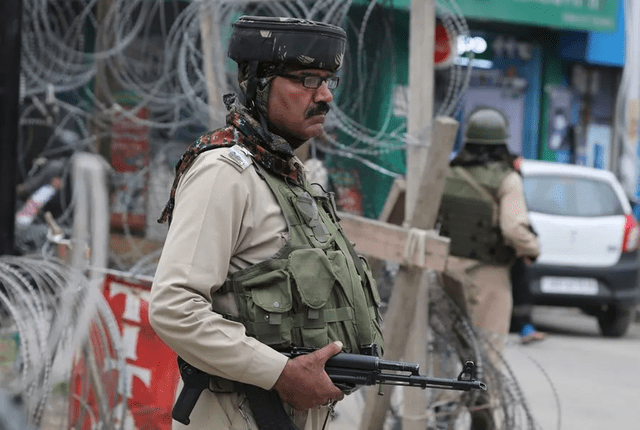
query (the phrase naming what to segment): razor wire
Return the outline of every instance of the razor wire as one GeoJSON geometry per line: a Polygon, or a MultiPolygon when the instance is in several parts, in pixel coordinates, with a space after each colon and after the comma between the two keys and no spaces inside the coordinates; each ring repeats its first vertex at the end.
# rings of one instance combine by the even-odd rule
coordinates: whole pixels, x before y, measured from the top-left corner
{"type": "MultiPolygon", "coordinates": [[[[463,311],[443,287],[441,281],[436,280],[430,284],[429,311],[430,338],[429,351],[433,363],[437,363],[446,374],[452,374],[458,371],[461,362],[470,359],[476,363],[477,379],[486,382],[490,388],[490,392],[457,393],[457,399],[432,391],[428,404],[428,415],[437,428],[465,428],[463,424],[468,424],[471,417],[480,415],[480,419],[486,419],[495,423],[495,428],[533,430],[541,430],[541,426],[534,418],[526,398],[514,372],[502,352],[495,349],[491,334],[483,332],[474,327],[463,311]]],[[[555,388],[542,368],[539,369],[555,393],[555,388]]],[[[556,407],[560,410],[559,402],[556,396],[556,407]]]]}
{"type": "MultiPolygon", "coordinates": [[[[381,161],[390,154],[404,150],[416,140],[407,135],[405,121],[393,121],[393,107],[386,110],[380,129],[374,131],[364,123],[384,74],[390,86],[404,87],[395,81],[397,65],[395,50],[397,34],[392,1],[372,1],[359,5],[365,12],[357,21],[350,13],[354,7],[350,0],[292,1],[268,1],[260,2],[220,0],[175,1],[127,0],[81,0],[62,2],[47,0],[24,0],[20,94],[21,105],[18,171],[24,184],[43,176],[39,164],[58,158],[69,159],[75,152],[98,152],[101,142],[114,136],[113,124],[120,117],[147,128],[153,157],[148,166],[138,172],[139,181],[145,180],[150,172],[171,171],[181,150],[212,126],[224,124],[226,112],[207,91],[208,80],[214,79],[218,99],[224,93],[238,91],[235,65],[225,54],[231,31],[231,23],[241,15],[268,15],[301,17],[343,26],[351,41],[342,74],[342,84],[336,91],[333,106],[327,117],[325,142],[317,149],[356,162],[389,177],[399,177],[404,173],[381,166],[381,161]],[[202,37],[206,26],[214,30],[215,37],[202,37]],[[205,74],[205,63],[212,67],[211,75],[205,74]]],[[[437,108],[436,115],[455,115],[468,82],[468,70],[453,63],[448,69],[445,96],[437,108]]],[[[451,41],[469,32],[467,24],[454,0],[436,0],[436,13],[451,41]]],[[[25,227],[19,226],[16,235],[17,248],[22,252],[32,252],[46,243],[47,225],[37,219],[25,227]]],[[[129,240],[130,259],[111,253],[110,264],[127,272],[134,264],[136,272],[146,276],[153,274],[154,259],[140,264],[130,261],[144,256],[135,240],[129,240]]],[[[54,215],[55,222],[65,231],[70,231],[73,198],[64,186],[54,198],[59,210],[54,215]]],[[[168,190],[170,183],[149,183],[149,188],[168,190]]],[[[58,173],[63,183],[68,184],[69,167],[58,173]]],[[[133,233],[126,222],[122,229],[128,239],[133,233]]],[[[34,187],[19,196],[24,203],[34,187]]]]}
{"type": "MultiPolygon", "coordinates": [[[[126,408],[124,399],[126,376],[123,344],[116,320],[102,293],[102,277],[93,267],[107,265],[108,203],[106,176],[106,164],[102,157],[76,151],[68,159],[38,172],[47,178],[61,176],[69,166],[73,182],[72,204],[73,211],[70,240],[49,213],[45,213],[47,246],[42,246],[36,258],[33,254],[0,257],[0,310],[3,347],[13,346],[14,357],[6,357],[2,373],[10,378],[2,382],[25,399],[29,421],[35,426],[52,430],[56,428],[98,428],[119,429],[124,423],[126,408]],[[69,260],[57,259],[58,254],[68,254],[69,260]],[[68,247],[63,253],[59,245],[68,247]]],[[[27,209],[18,213],[19,227],[26,231],[41,231],[43,226],[31,223],[27,209]]],[[[26,188],[33,185],[22,183],[26,188]]]]}
{"type": "MultiPolygon", "coordinates": [[[[26,418],[34,427],[50,429],[75,428],[67,423],[66,412],[75,395],[87,400],[89,392],[76,392],[72,383],[72,373],[77,370],[78,359],[88,348],[94,351],[93,358],[100,357],[94,369],[97,379],[109,372],[115,372],[115,384],[109,390],[90,381],[89,388],[92,394],[105,399],[112,405],[118,404],[124,378],[125,367],[122,342],[114,316],[99,290],[90,285],[86,276],[61,261],[39,256],[0,256],[0,335],[5,351],[9,348],[14,352],[12,357],[5,356],[5,360],[0,368],[2,377],[0,388],[21,398],[24,403],[26,418]],[[60,407],[60,400],[68,407],[60,407]]],[[[115,423],[123,422],[123,416],[116,416],[120,412],[115,409],[109,411],[108,416],[98,416],[93,424],[110,422],[110,428],[118,428],[115,423]]]]}
{"type": "MultiPolygon", "coordinates": [[[[346,64],[345,84],[337,94],[336,109],[342,112],[334,117],[332,125],[347,129],[355,141],[366,146],[383,147],[387,150],[403,150],[404,144],[401,134],[386,131],[387,117],[380,131],[363,127],[353,127],[349,117],[361,121],[368,106],[368,97],[376,92],[375,84],[381,70],[380,63],[390,61],[395,76],[395,31],[391,8],[381,14],[381,21],[369,26],[373,10],[379,10],[393,3],[370,1],[361,23],[353,23],[347,14],[352,7],[351,1],[328,0],[313,2],[292,1],[270,2],[227,1],[157,2],[146,0],[119,0],[107,3],[95,0],[87,2],[55,2],[27,0],[25,4],[22,56],[22,97],[47,98],[39,103],[58,104],[60,98],[52,95],[69,92],[83,98],[85,111],[91,115],[86,120],[105,126],[107,118],[117,112],[119,103],[113,96],[114,90],[127,90],[136,95],[137,102],[124,113],[129,117],[154,128],[174,130],[188,125],[199,127],[208,124],[209,112],[206,90],[206,78],[202,72],[202,64],[205,57],[201,35],[202,22],[208,19],[220,32],[220,42],[213,45],[212,64],[217,85],[225,92],[235,90],[233,68],[225,58],[224,49],[230,33],[230,22],[241,14],[297,16],[344,26],[357,42],[356,46],[348,48],[354,51],[354,64],[346,64]],[[373,48],[366,46],[371,34],[382,31],[381,44],[373,48]],[[143,106],[153,111],[152,119],[136,118],[135,114],[143,106]]],[[[453,0],[437,0],[436,11],[451,40],[468,33],[466,23],[453,0]]],[[[452,64],[445,99],[436,114],[451,115],[465,89],[459,66],[452,64]]],[[[216,112],[217,119],[223,124],[224,112],[216,112]]]]}
{"type": "MultiPolygon", "coordinates": [[[[56,159],[65,160],[54,173],[67,185],[72,181],[70,158],[79,152],[97,153],[99,141],[113,137],[112,125],[119,116],[148,128],[154,156],[149,165],[137,171],[141,177],[152,171],[164,179],[149,182],[150,199],[166,199],[173,176],[172,169],[183,149],[214,123],[223,125],[226,112],[209,100],[208,77],[203,66],[211,57],[212,75],[220,95],[238,90],[234,66],[226,57],[225,48],[231,33],[230,23],[241,15],[291,16],[317,20],[341,26],[356,43],[349,46],[339,86],[325,128],[342,133],[340,139],[329,132],[317,149],[356,161],[384,175],[396,178],[403,174],[381,166],[376,158],[404,150],[415,141],[407,133],[405,121],[393,121],[393,107],[386,110],[379,130],[365,125],[380,79],[387,73],[392,87],[405,86],[396,81],[397,63],[395,49],[397,30],[391,1],[371,1],[365,4],[362,18],[356,21],[350,14],[354,4],[347,0],[236,1],[212,0],[177,1],[133,0],[24,0],[20,94],[20,130],[18,170],[22,180],[22,199],[51,178],[44,168],[56,159]],[[213,40],[203,40],[204,23],[218,32],[213,40]],[[156,188],[160,197],[151,196],[156,188]]],[[[111,357],[119,375],[125,371],[117,342],[118,330],[107,304],[85,285],[88,279],[53,260],[52,226],[59,228],[60,238],[71,235],[76,199],[64,185],[54,198],[58,209],[49,223],[39,219],[17,229],[15,246],[25,254],[37,252],[41,255],[23,260],[0,257],[2,330],[20,334],[20,361],[15,370],[33,422],[42,421],[55,382],[54,361],[79,349],[76,359],[88,369],[93,359],[111,357]],[[89,309],[95,315],[88,335],[79,328],[87,328],[89,309]]],[[[502,394],[490,407],[513,429],[537,430],[516,380],[506,364],[499,370],[487,361],[487,343],[447,301],[433,299],[438,306],[430,310],[433,353],[443,356],[472,355],[480,371],[502,394]]],[[[145,280],[153,275],[160,250],[146,251],[136,242],[126,218],[122,228],[130,249],[127,254],[110,252],[108,267],[90,267],[96,272],[108,272],[112,267],[145,280]]],[[[101,425],[121,423],[124,409],[96,410],[85,401],[92,392],[114,406],[118,395],[86,377],[70,395],[82,420],[101,425]]],[[[458,116],[471,71],[469,65],[449,65],[443,99],[435,107],[435,115],[458,116]]],[[[450,40],[470,34],[467,24],[455,0],[436,0],[436,13],[450,40]]],[[[476,398],[467,394],[453,403],[431,398],[428,412],[433,419],[462,420],[476,408],[476,398]]],[[[107,360],[98,362],[97,373],[107,371],[107,360]]]]}
{"type": "MultiPolygon", "coordinates": [[[[404,390],[396,388],[392,396],[391,404],[384,429],[400,429],[403,418],[426,419],[428,429],[440,429],[461,430],[471,428],[471,420],[487,420],[495,425],[481,428],[495,428],[515,430],[542,430],[539,422],[534,418],[524,393],[518,382],[517,377],[502,353],[494,348],[490,336],[476,329],[460,307],[442,286],[442,282],[433,271],[429,287],[428,313],[429,323],[428,339],[426,343],[429,367],[427,371],[429,376],[442,377],[458,374],[462,369],[462,364],[469,360],[474,362],[476,370],[475,378],[486,383],[491,389],[486,392],[473,391],[463,392],[430,389],[427,393],[427,401],[421,417],[408,417],[403,409],[402,394],[404,390]]],[[[382,297],[387,296],[397,274],[398,266],[390,263],[383,266],[378,278],[382,297]]],[[[542,375],[550,385],[555,397],[556,405],[559,415],[560,406],[555,387],[542,367],[537,366],[542,375]]]]}

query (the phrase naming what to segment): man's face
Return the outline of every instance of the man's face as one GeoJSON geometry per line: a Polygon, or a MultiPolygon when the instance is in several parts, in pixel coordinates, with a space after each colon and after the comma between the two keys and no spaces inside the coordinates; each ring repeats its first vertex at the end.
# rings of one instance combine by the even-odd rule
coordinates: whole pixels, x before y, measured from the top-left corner
{"type": "MultiPolygon", "coordinates": [[[[271,83],[268,104],[268,119],[272,131],[288,140],[294,148],[309,139],[321,135],[324,127],[325,115],[329,108],[328,104],[333,100],[333,96],[325,81],[316,89],[305,87],[302,82],[291,77],[276,76],[271,83]]],[[[314,69],[305,69],[291,72],[290,76],[318,76],[324,78],[334,75],[326,70],[314,69]]]]}

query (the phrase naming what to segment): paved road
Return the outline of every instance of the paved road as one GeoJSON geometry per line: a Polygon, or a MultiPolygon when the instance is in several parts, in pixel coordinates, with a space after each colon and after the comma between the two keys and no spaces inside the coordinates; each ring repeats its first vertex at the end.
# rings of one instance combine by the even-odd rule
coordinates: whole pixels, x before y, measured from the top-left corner
{"type": "MultiPolygon", "coordinates": [[[[524,346],[519,344],[517,335],[510,335],[505,358],[516,374],[531,411],[541,430],[640,430],[640,324],[634,324],[625,338],[613,339],[600,337],[595,319],[581,314],[578,310],[557,308],[535,308],[534,319],[539,328],[548,333],[547,339],[541,342],[524,346]]],[[[337,406],[338,417],[331,426],[331,430],[357,430],[362,406],[361,399],[353,394],[337,406]]]]}
{"type": "Polygon", "coordinates": [[[521,385],[530,404],[534,416],[544,430],[597,430],[601,429],[634,430],[640,429],[640,324],[634,324],[625,338],[612,339],[600,337],[595,319],[585,316],[578,311],[552,308],[538,308],[534,315],[537,325],[549,333],[548,338],[538,344],[523,346],[515,344],[508,349],[507,359],[517,373],[521,385]]]}

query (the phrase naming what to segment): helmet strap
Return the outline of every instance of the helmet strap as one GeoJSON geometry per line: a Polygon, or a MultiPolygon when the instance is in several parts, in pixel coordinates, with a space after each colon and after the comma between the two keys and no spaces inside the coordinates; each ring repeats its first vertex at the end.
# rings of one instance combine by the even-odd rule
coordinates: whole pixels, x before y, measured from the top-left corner
{"type": "Polygon", "coordinates": [[[259,133],[264,140],[270,143],[272,141],[272,137],[268,132],[268,125],[265,117],[257,107],[255,100],[257,87],[259,83],[259,80],[257,75],[259,63],[258,61],[253,61],[249,63],[249,76],[247,82],[247,87],[245,97],[246,104],[251,113],[260,123],[262,127],[262,131],[259,133]]]}
{"type": "Polygon", "coordinates": [[[245,93],[247,106],[253,114],[259,114],[258,110],[255,103],[256,90],[258,82],[257,71],[259,62],[255,61],[249,62],[249,75],[247,83],[246,94],[245,93]]]}

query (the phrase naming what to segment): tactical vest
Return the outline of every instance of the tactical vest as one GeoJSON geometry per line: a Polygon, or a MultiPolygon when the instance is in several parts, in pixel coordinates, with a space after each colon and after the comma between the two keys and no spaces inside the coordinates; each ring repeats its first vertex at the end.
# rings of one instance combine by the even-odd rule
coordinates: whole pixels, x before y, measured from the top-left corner
{"type": "Polygon", "coordinates": [[[356,255],[352,245],[345,236],[339,224],[332,193],[320,194],[306,183],[304,187],[269,173],[257,163],[252,162],[258,173],[268,184],[277,199],[288,225],[290,236],[288,243],[269,259],[229,275],[225,283],[215,294],[233,293],[239,310],[239,316],[223,315],[229,319],[240,321],[246,328],[246,333],[277,350],[286,350],[292,346],[323,347],[333,340],[341,340],[347,351],[357,353],[365,346],[376,343],[382,348],[379,307],[380,300],[375,282],[366,259],[356,255]]]}
{"type": "Polygon", "coordinates": [[[450,254],[455,256],[473,259],[487,264],[500,265],[510,265],[515,259],[515,249],[505,244],[498,222],[498,204],[496,197],[498,188],[510,170],[501,163],[492,163],[487,165],[468,167],[452,167],[446,180],[438,216],[438,222],[440,226],[440,234],[450,238],[450,254]]]}

